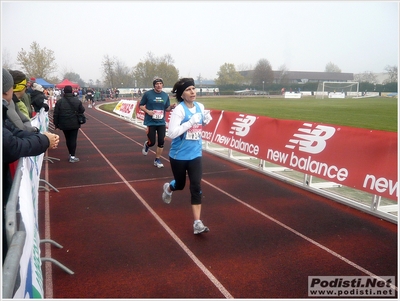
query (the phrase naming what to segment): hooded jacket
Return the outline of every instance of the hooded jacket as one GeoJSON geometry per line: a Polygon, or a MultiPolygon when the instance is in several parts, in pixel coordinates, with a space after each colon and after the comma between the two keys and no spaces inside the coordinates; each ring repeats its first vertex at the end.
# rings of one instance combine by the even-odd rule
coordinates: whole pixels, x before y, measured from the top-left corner
{"type": "Polygon", "coordinates": [[[74,97],[72,93],[65,93],[63,97],[56,102],[53,114],[53,121],[55,128],[59,128],[61,130],[68,130],[79,129],[81,126],[78,120],[76,113],[84,113],[85,109],[81,101],[76,97],[74,97]]]}
{"type": "Polygon", "coordinates": [[[50,145],[50,142],[46,135],[26,131],[18,129],[9,119],[7,113],[8,109],[6,100],[3,100],[3,134],[2,138],[3,142],[2,144],[3,182],[3,206],[6,202],[12,185],[12,181],[9,164],[23,157],[36,156],[45,152],[50,145]]]}
{"type": "Polygon", "coordinates": [[[30,95],[31,95],[31,104],[33,107],[35,112],[40,112],[41,108],[44,108],[46,112],[49,111],[49,106],[45,102],[47,99],[44,93],[36,90],[33,90],[30,95]]]}
{"type": "Polygon", "coordinates": [[[27,116],[24,115],[19,109],[19,108],[16,103],[20,101],[14,93],[13,95],[13,99],[14,100],[9,103],[6,102],[2,104],[8,108],[7,112],[7,116],[8,118],[17,128],[31,132],[37,132],[38,130],[37,128],[32,126],[30,121],[27,116]]]}

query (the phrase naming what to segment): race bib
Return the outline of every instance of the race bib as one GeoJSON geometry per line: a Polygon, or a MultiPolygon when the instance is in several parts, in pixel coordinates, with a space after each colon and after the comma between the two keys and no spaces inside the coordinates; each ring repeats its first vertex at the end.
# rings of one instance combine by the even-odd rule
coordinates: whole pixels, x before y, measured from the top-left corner
{"type": "Polygon", "coordinates": [[[190,128],[186,133],[186,140],[199,140],[201,139],[202,131],[202,125],[200,124],[196,124],[190,128]]]}
{"type": "Polygon", "coordinates": [[[163,119],[164,115],[164,111],[162,110],[153,110],[154,115],[153,113],[152,118],[154,119],[158,119],[156,120],[163,119]]]}

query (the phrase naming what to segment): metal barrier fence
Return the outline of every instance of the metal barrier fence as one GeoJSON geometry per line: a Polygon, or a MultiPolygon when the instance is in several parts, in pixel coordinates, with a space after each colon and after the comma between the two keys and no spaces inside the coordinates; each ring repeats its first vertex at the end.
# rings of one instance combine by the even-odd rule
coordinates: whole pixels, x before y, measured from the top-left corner
{"type": "Polygon", "coordinates": [[[25,243],[26,233],[18,211],[18,197],[22,175],[22,167],[23,161],[20,159],[15,173],[11,190],[7,203],[5,211],[5,232],[8,249],[3,266],[3,283],[2,290],[3,298],[12,298],[15,292],[16,285],[21,279],[17,279],[23,247],[25,243]]]}
{"type": "MultiPolygon", "coordinates": [[[[73,272],[52,258],[41,258],[39,244],[43,242],[51,242],[57,246],[61,246],[52,240],[40,240],[38,230],[38,193],[40,188],[46,188],[38,184],[43,181],[50,187],[57,191],[51,184],[39,178],[43,160],[54,162],[50,159],[59,160],[56,158],[44,157],[44,153],[38,156],[19,158],[9,197],[6,205],[4,217],[5,236],[8,249],[3,263],[2,292],[2,298],[6,299],[13,298],[43,298],[43,281],[41,267],[41,261],[50,261],[56,264],[70,274],[73,274],[73,272]]],[[[49,117],[47,111],[45,114],[44,109],[31,120],[31,124],[39,128],[41,132],[47,131],[49,123],[49,117]]]]}
{"type": "Polygon", "coordinates": [[[325,197],[340,203],[342,203],[359,210],[386,220],[396,224],[398,223],[398,206],[397,202],[380,196],[371,194],[355,189],[343,186],[334,182],[329,182],[288,168],[280,166],[258,158],[245,155],[228,148],[224,148],[210,142],[203,142],[203,149],[208,152],[254,170],[274,178],[325,197]]]}

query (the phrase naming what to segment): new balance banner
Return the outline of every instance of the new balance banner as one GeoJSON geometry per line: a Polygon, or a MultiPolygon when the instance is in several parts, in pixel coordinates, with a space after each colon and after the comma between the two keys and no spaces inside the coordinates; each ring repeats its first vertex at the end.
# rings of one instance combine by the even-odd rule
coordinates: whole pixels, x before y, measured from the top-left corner
{"type": "Polygon", "coordinates": [[[203,127],[203,139],[249,155],[323,179],[394,200],[398,198],[397,155],[397,133],[325,124],[291,120],[280,120],[267,117],[231,112],[211,110],[213,120],[207,125],[203,127]]]}
{"type": "MultiPolygon", "coordinates": [[[[397,133],[301,121],[293,120],[282,120],[261,116],[215,110],[211,110],[212,121],[207,125],[203,127],[202,139],[263,160],[323,179],[394,200],[398,199],[397,154],[397,133]]],[[[166,117],[168,127],[169,112],[166,117]]]]}

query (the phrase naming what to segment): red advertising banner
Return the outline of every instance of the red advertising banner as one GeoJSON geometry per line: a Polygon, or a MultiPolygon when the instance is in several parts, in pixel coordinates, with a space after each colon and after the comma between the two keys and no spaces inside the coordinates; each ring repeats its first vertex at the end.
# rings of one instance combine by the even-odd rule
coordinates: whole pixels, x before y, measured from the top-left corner
{"type": "Polygon", "coordinates": [[[398,200],[397,153],[397,133],[356,128],[291,120],[280,120],[262,116],[258,116],[232,112],[218,111],[211,111],[213,119],[210,124],[204,127],[203,139],[258,158],[333,182],[391,199],[398,200]]]}
{"type": "Polygon", "coordinates": [[[138,119],[142,121],[144,121],[144,118],[145,114],[140,108],[139,103],[141,102],[139,102],[137,106],[136,107],[136,119],[138,119]]]}
{"type": "MultiPolygon", "coordinates": [[[[202,139],[260,159],[323,179],[394,200],[398,200],[398,175],[397,170],[398,142],[397,133],[301,121],[293,120],[282,120],[261,116],[240,113],[215,110],[211,110],[212,121],[203,128],[202,139]]],[[[167,127],[171,112],[167,112],[167,127]]]]}

